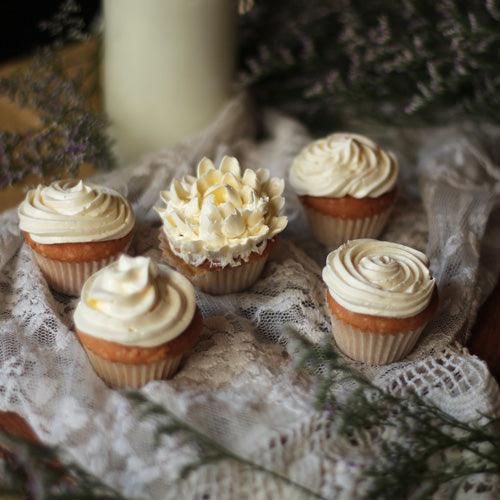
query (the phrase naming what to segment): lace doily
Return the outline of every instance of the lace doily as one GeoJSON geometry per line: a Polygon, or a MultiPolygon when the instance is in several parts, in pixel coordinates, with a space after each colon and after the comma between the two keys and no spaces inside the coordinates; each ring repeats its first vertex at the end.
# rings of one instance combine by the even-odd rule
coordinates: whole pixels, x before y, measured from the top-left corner
{"type": "MultiPolygon", "coordinates": [[[[235,451],[253,458],[328,498],[355,498],[363,489],[359,471],[373,458],[377,440],[347,444],[333,433],[332,422],[313,409],[314,389],[308,374],[298,375],[282,334],[282,325],[291,322],[316,343],[329,333],[330,327],[324,304],[320,272],[327,252],[312,240],[296,197],[286,186],[287,210],[290,223],[260,282],[245,293],[215,297],[198,293],[198,302],[206,319],[205,333],[177,376],[169,381],[152,382],[143,389],[144,393],[235,451]]],[[[152,424],[139,420],[123,395],[106,387],[93,371],[72,330],[72,314],[77,300],[51,293],[19,235],[16,211],[12,210],[0,215],[0,408],[23,415],[44,442],[64,447],[69,457],[130,498],[297,498],[298,491],[266,476],[227,462],[202,467],[182,481],[175,481],[182,466],[194,458],[173,438],[165,439],[160,447],[154,447],[152,424]]],[[[439,313],[407,360],[384,367],[356,366],[379,384],[412,388],[423,392],[449,414],[464,420],[476,419],[479,412],[500,412],[499,388],[483,363],[462,347],[478,309],[494,285],[500,269],[500,226],[494,209],[500,198],[500,174],[493,157],[464,130],[446,129],[439,131],[373,131],[373,135],[402,157],[402,195],[383,238],[408,244],[429,254],[442,298],[439,313]],[[421,197],[415,197],[418,171],[421,197]]],[[[233,133],[224,137],[226,146],[203,137],[95,179],[126,193],[133,204],[139,223],[132,252],[159,258],[156,236],[159,220],[151,209],[173,176],[189,172],[202,152],[220,158],[225,152],[237,155],[245,166],[269,168],[274,176],[285,176],[294,154],[311,139],[297,122],[271,112],[264,117],[269,139],[258,145],[245,138],[246,132],[234,126],[245,121],[237,105],[217,126],[233,133]]],[[[498,485],[492,478],[469,483],[469,492],[498,499],[498,485]]]]}

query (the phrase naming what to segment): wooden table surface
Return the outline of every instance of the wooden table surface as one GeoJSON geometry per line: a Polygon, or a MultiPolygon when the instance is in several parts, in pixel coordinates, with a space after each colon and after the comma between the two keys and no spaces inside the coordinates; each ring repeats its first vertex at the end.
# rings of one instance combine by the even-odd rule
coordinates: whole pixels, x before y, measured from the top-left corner
{"type": "MultiPolygon", "coordinates": [[[[486,361],[491,371],[498,381],[500,381],[500,284],[498,284],[490,297],[480,310],[468,345],[470,351],[486,361]]],[[[33,110],[23,110],[9,102],[4,98],[0,98],[0,128],[9,130],[22,131],[38,126],[39,122],[38,118],[33,110]]],[[[65,62],[69,71],[89,64],[89,56],[95,48],[95,43],[91,41],[68,48],[64,53],[65,62]]],[[[17,186],[0,191],[0,211],[16,205],[23,198],[25,186],[17,186]]],[[[0,75],[13,71],[25,65],[28,61],[18,61],[0,67],[0,75]]],[[[80,175],[84,177],[92,173],[92,166],[84,166],[80,175]]],[[[36,183],[37,178],[28,178],[27,183],[32,185],[36,183]]]]}
{"type": "Polygon", "coordinates": [[[478,316],[475,324],[472,330],[472,334],[467,346],[471,353],[486,361],[491,372],[500,384],[500,282],[496,287],[488,299],[478,312],[478,316]]]}

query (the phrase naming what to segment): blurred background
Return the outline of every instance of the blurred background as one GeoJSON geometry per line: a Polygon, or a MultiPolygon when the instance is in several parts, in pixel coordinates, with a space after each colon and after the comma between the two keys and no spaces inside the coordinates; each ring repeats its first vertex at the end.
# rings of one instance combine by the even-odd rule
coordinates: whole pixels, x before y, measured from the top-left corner
{"type": "Polygon", "coordinates": [[[244,116],[262,118],[264,109],[274,108],[297,118],[316,136],[344,128],[361,131],[364,127],[405,128],[482,122],[497,124],[500,117],[500,0],[406,0],[398,3],[393,0],[149,0],[46,0],[39,2],[5,0],[0,3],[0,206],[15,205],[26,186],[60,176],[74,176],[122,165],[138,160],[141,156],[206,133],[238,95],[249,97],[255,111],[244,116]],[[93,29],[98,18],[101,30],[93,29]],[[34,48],[44,48],[33,56],[34,48]],[[39,29],[43,20],[47,29],[39,29]]]}
{"type": "MultiPolygon", "coordinates": [[[[53,17],[58,11],[61,5],[61,0],[46,0],[34,2],[27,0],[3,0],[0,4],[0,63],[11,59],[29,56],[36,47],[45,45],[51,41],[51,37],[48,32],[40,29],[40,23],[53,17]]],[[[87,27],[91,24],[100,8],[101,0],[86,0],[81,2],[81,18],[87,27]]]]}

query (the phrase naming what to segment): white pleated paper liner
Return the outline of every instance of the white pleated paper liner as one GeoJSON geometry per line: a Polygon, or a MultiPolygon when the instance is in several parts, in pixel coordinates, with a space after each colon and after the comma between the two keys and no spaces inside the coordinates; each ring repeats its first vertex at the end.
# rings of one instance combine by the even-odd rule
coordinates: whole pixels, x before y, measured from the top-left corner
{"type": "Polygon", "coordinates": [[[127,251],[128,245],[127,247],[115,254],[100,260],[81,262],[67,262],[59,261],[45,257],[33,251],[33,253],[38,265],[48,284],[52,289],[70,296],[79,296],[83,285],[90,276],[102,268],[117,260],[120,254],[127,251]]]}
{"type": "Polygon", "coordinates": [[[304,208],[310,227],[315,239],[330,249],[335,249],[348,240],[363,238],[377,238],[382,232],[387,223],[392,210],[392,206],[377,214],[367,217],[353,219],[336,217],[324,214],[305,205],[304,208]]]}
{"type": "Polygon", "coordinates": [[[167,379],[173,376],[179,368],[183,354],[172,355],[160,360],[148,363],[133,364],[113,362],[105,359],[97,355],[88,349],[85,349],[90,362],[98,376],[106,382],[110,387],[117,388],[130,388],[136,389],[141,387],[153,380],[160,380],[167,379]]]}
{"type": "MultiPolygon", "coordinates": [[[[249,261],[233,267],[228,265],[222,269],[216,269],[212,270],[203,268],[193,275],[184,274],[182,269],[176,269],[183,274],[200,290],[210,294],[217,295],[227,294],[240,292],[252,286],[259,278],[264,268],[268,258],[268,252],[264,254],[256,257],[249,261]]],[[[171,265],[173,264],[170,247],[168,242],[162,231],[160,231],[159,239],[162,252],[164,259],[171,265]]]]}
{"type": "Polygon", "coordinates": [[[373,365],[385,365],[402,359],[409,354],[415,345],[426,324],[422,325],[416,329],[394,333],[388,333],[386,334],[361,330],[341,320],[334,314],[330,312],[333,336],[338,347],[345,355],[352,359],[373,365]]]}

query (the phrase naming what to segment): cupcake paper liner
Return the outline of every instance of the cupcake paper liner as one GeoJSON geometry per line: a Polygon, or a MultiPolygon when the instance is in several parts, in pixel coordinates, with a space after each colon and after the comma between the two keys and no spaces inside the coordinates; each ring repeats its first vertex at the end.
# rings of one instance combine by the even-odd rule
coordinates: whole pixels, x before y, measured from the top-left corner
{"type": "Polygon", "coordinates": [[[95,261],[73,262],[65,262],[52,259],[43,256],[32,250],[32,252],[42,273],[46,279],[49,286],[56,291],[72,296],[79,296],[84,282],[93,274],[99,270],[115,261],[121,253],[126,253],[128,249],[129,244],[118,253],[103,259],[95,261]]]}
{"type": "Polygon", "coordinates": [[[413,348],[426,325],[424,324],[418,328],[413,330],[404,331],[394,334],[383,334],[361,330],[339,319],[336,315],[330,313],[333,335],[339,349],[346,355],[354,360],[373,365],[382,365],[391,363],[399,360],[405,357],[413,348]]]}
{"type": "Polygon", "coordinates": [[[109,361],[97,355],[84,347],[90,362],[98,376],[107,383],[110,387],[117,388],[127,388],[136,389],[141,387],[153,380],[162,380],[172,377],[178,369],[183,358],[183,354],[167,357],[161,360],[149,363],[135,364],[128,364],[109,361]]]}
{"type": "Polygon", "coordinates": [[[194,276],[191,280],[194,286],[205,292],[215,295],[234,293],[242,291],[253,285],[259,278],[267,261],[268,256],[264,255],[251,261],[235,267],[227,266],[221,270],[207,271],[194,276]]]}
{"type": "MultiPolygon", "coordinates": [[[[183,272],[183,269],[176,268],[180,272],[192,282],[194,286],[204,292],[215,295],[219,295],[240,292],[252,286],[259,278],[263,270],[268,258],[268,253],[257,257],[252,260],[233,267],[227,265],[225,268],[217,270],[204,269],[200,272],[194,275],[188,275],[183,272]]],[[[160,231],[159,240],[162,254],[167,263],[172,266],[171,251],[167,240],[162,231],[160,231]]]]}
{"type": "Polygon", "coordinates": [[[313,234],[316,240],[331,249],[335,249],[343,243],[349,240],[361,238],[377,238],[383,230],[387,222],[392,211],[392,206],[379,213],[369,217],[350,219],[326,215],[305,205],[303,205],[313,234]]]}

